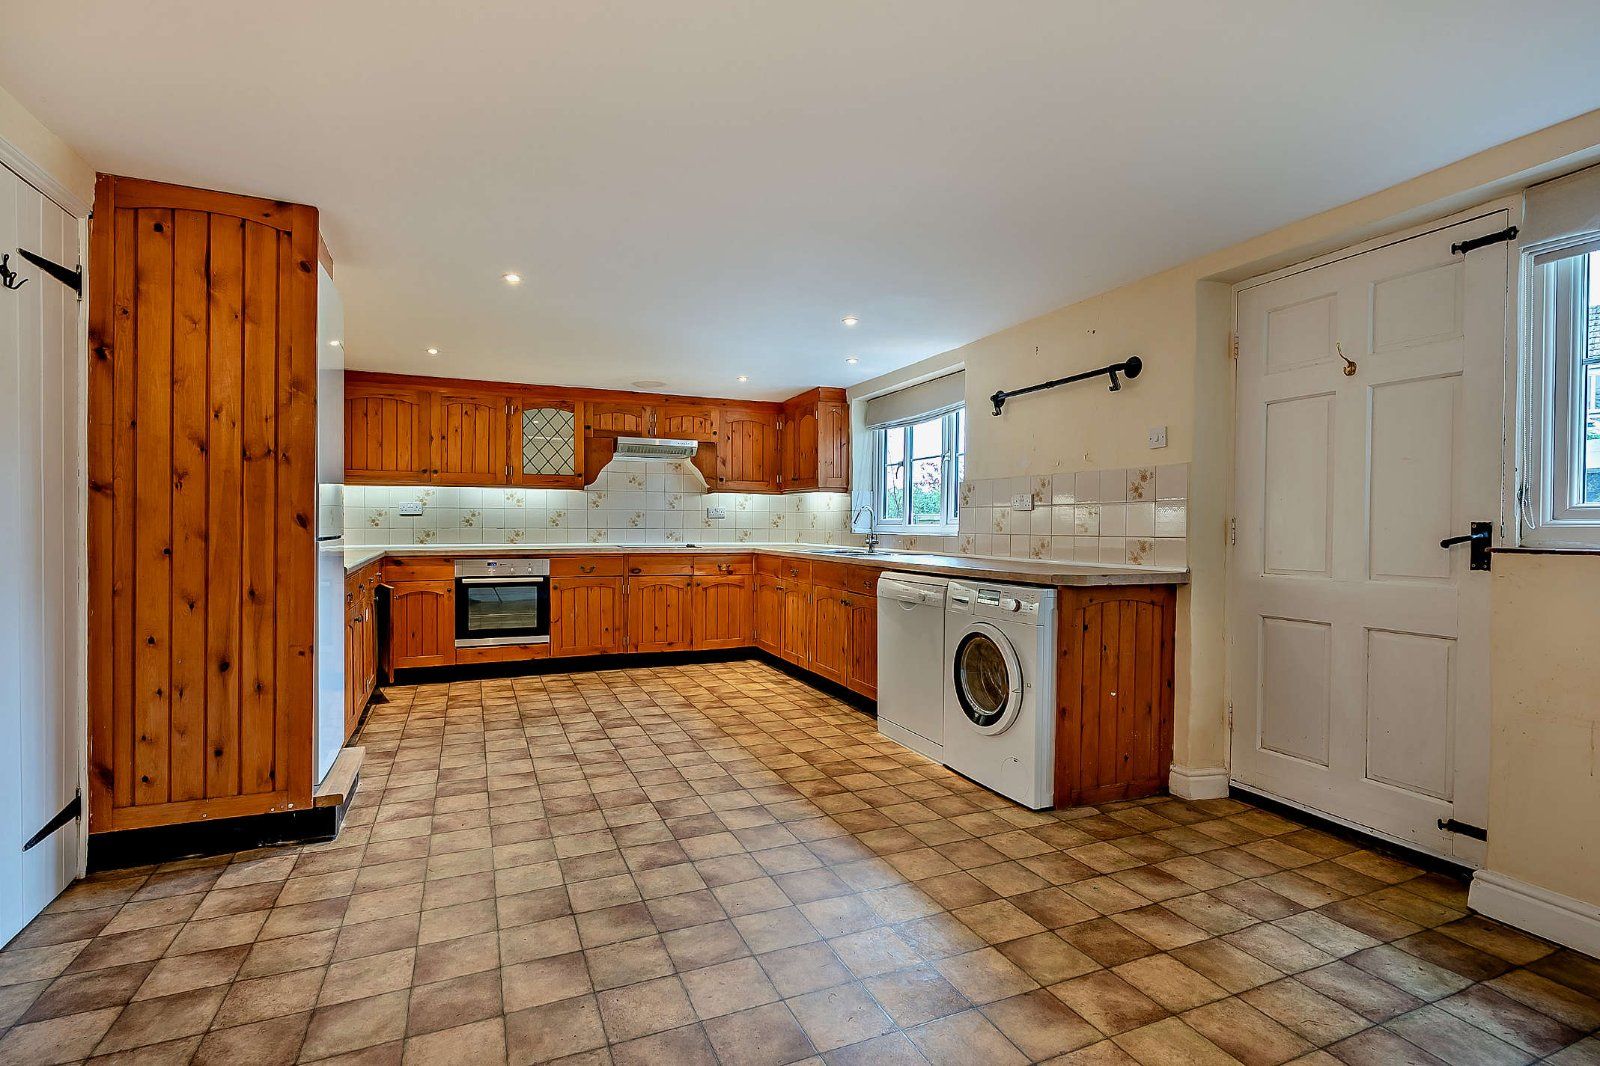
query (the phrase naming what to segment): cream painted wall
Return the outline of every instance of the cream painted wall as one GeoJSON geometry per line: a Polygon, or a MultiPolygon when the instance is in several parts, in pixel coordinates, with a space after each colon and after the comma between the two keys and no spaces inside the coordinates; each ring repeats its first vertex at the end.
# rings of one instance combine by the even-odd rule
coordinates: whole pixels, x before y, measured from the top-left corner
{"type": "Polygon", "coordinates": [[[973,477],[998,477],[1171,462],[1190,462],[1189,549],[1192,582],[1180,600],[1176,687],[1175,764],[1204,770],[1225,766],[1227,755],[1225,641],[1227,515],[1231,508],[1231,462],[1234,416],[1228,344],[1232,321],[1231,284],[1496,198],[1600,159],[1600,110],[1483,152],[1367,197],[1033,319],[850,389],[854,401],[949,367],[965,366],[968,413],[968,465],[973,477]],[[1114,396],[1099,384],[1085,383],[1012,401],[1001,418],[991,417],[986,397],[998,388],[1015,388],[1133,355],[1143,358],[1146,372],[1114,396]],[[1147,429],[1165,424],[1169,446],[1156,452],[1147,448],[1147,429]]]}
{"type": "Polygon", "coordinates": [[[1488,870],[1600,908],[1600,662],[1595,655],[1595,637],[1600,631],[1600,556],[1502,553],[1494,556],[1492,581],[1493,615],[1491,636],[1492,714],[1488,870]]]}
{"type": "MultiPolygon", "coordinates": [[[[83,205],[92,204],[95,178],[95,170],[68,145],[44,126],[13,97],[0,86],[0,139],[9,143],[43,172],[62,186],[83,205]]],[[[62,204],[72,210],[74,205],[62,204]]]]}

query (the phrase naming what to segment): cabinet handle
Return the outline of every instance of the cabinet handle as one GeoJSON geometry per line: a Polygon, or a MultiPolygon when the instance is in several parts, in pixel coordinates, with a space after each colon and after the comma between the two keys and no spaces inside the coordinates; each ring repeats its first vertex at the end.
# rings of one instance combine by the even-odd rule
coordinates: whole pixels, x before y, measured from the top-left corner
{"type": "Polygon", "coordinates": [[[579,569],[581,573],[589,574],[594,572],[596,568],[594,565],[586,565],[580,564],[579,569]]]}
{"type": "Polygon", "coordinates": [[[642,569],[638,567],[630,567],[629,573],[633,575],[639,575],[642,573],[642,569]]]}

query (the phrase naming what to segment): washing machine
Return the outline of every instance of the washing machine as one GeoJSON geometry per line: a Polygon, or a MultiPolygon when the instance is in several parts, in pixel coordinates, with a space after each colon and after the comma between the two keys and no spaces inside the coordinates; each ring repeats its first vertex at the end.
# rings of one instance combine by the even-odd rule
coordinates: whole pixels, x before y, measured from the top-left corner
{"type": "Polygon", "coordinates": [[[1056,594],[1054,589],[954,580],[947,585],[945,631],[944,764],[980,784],[1027,807],[1039,810],[1053,805],[1056,633],[1056,594]]]}

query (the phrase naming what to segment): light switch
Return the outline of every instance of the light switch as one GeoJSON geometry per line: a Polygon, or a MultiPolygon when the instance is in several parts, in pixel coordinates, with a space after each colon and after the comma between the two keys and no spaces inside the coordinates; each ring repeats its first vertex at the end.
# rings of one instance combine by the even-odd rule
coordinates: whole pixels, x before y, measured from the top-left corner
{"type": "Polygon", "coordinates": [[[1148,429],[1148,447],[1152,449],[1157,449],[1167,447],[1167,426],[1160,426],[1148,429]]]}

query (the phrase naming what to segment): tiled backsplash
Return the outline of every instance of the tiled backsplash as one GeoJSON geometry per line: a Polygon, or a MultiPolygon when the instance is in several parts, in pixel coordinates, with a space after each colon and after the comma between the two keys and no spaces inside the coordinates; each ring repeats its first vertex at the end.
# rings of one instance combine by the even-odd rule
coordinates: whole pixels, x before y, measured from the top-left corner
{"type": "Polygon", "coordinates": [[[1169,465],[981,480],[961,485],[959,532],[953,550],[964,554],[1176,566],[1187,566],[1188,464],[1169,465]],[[1033,510],[1015,511],[1010,504],[1017,495],[1027,495],[1033,510]]]}
{"type": "MultiPolygon", "coordinates": [[[[701,480],[675,463],[652,462],[613,467],[586,490],[393,486],[352,486],[346,489],[346,534],[350,545],[447,544],[568,544],[801,543],[860,544],[862,537],[849,531],[850,498],[837,492],[772,495],[704,492],[701,480]],[[402,517],[401,506],[421,502],[421,516],[402,517]],[[707,517],[717,507],[726,511],[726,518],[707,517]]],[[[958,536],[883,535],[884,546],[897,549],[983,556],[1186,566],[1188,465],[1173,465],[982,480],[962,483],[958,536]],[[1011,509],[1011,498],[1026,493],[1033,505],[1031,512],[1011,509]]]]}
{"type": "Polygon", "coordinates": [[[346,540],[352,545],[520,543],[527,544],[609,544],[636,545],[699,543],[845,543],[859,540],[848,535],[849,497],[839,493],[768,495],[705,492],[703,481],[674,462],[642,462],[613,465],[586,490],[564,490],[431,486],[352,486],[346,489],[346,540]],[[401,517],[401,505],[421,502],[421,516],[401,517]],[[707,518],[712,508],[725,509],[726,518],[707,518]]]}

